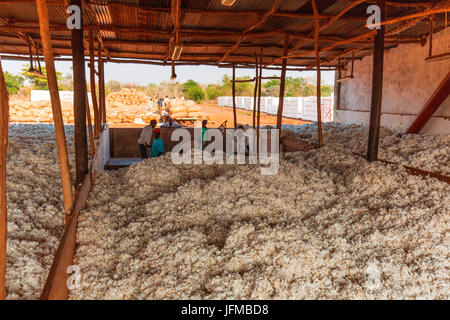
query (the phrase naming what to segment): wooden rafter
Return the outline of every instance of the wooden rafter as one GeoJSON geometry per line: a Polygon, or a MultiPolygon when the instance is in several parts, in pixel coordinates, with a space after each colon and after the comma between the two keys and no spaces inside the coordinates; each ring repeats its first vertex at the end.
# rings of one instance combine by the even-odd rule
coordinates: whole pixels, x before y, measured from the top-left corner
{"type": "MultiPolygon", "coordinates": [[[[342,18],[345,13],[362,3],[366,1],[364,0],[356,0],[348,5],[337,14],[333,16],[318,28],[320,32],[335,22],[339,19],[342,18]]],[[[297,50],[303,45],[305,41],[299,41],[291,50],[291,52],[287,54],[292,54],[297,50]]],[[[314,37],[315,31],[316,30],[312,30],[311,32],[306,35],[310,38],[314,37]]],[[[281,59],[276,59],[271,63],[274,64],[278,63],[281,59]]]]}
{"type": "MultiPolygon", "coordinates": [[[[375,34],[377,30],[372,30],[370,31],[365,33],[345,40],[335,42],[335,43],[331,45],[324,48],[320,49],[320,52],[323,52],[328,51],[337,47],[337,46],[349,44],[357,42],[361,40],[368,39],[372,38],[375,34]]],[[[309,51],[308,51],[301,53],[284,56],[281,58],[297,58],[306,56],[314,54],[316,52],[313,50],[309,51]]]]}
{"type": "Polygon", "coordinates": [[[411,20],[417,18],[423,17],[427,17],[438,13],[442,13],[450,11],[450,0],[445,0],[436,3],[431,7],[425,10],[415,13],[409,14],[404,16],[388,19],[377,24],[374,24],[373,27],[390,25],[393,24],[400,22],[411,20]]]}
{"type": "Polygon", "coordinates": [[[277,9],[281,0],[275,0],[273,4],[271,9],[263,15],[263,17],[256,23],[244,30],[241,35],[237,41],[223,56],[217,63],[221,63],[227,59],[227,58],[231,53],[232,52],[237,49],[242,41],[246,39],[247,34],[253,30],[259,28],[259,27],[264,25],[265,23],[272,15],[277,9]]]}

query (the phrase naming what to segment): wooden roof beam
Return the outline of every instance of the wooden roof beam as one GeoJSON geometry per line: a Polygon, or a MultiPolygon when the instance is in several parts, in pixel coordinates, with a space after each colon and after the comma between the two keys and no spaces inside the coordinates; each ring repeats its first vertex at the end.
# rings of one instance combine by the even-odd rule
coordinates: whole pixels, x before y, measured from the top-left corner
{"type": "MultiPolygon", "coordinates": [[[[319,31],[323,30],[335,22],[339,19],[342,18],[345,13],[364,2],[366,1],[364,0],[356,0],[349,4],[344,8],[337,14],[333,16],[327,21],[323,24],[319,26],[319,31]]],[[[304,41],[300,41],[289,51],[291,52],[287,55],[292,54],[301,47],[304,43],[304,41]]],[[[308,38],[310,38],[314,39],[314,36],[315,30],[311,30],[307,35],[308,38]]],[[[279,58],[272,61],[272,64],[275,64],[282,60],[279,58]]]]}
{"type": "Polygon", "coordinates": [[[442,13],[450,11],[450,0],[444,0],[442,1],[433,3],[433,6],[428,8],[428,9],[418,12],[399,17],[388,19],[380,23],[372,25],[374,26],[372,27],[380,26],[384,26],[393,24],[422,17],[425,18],[425,17],[439,13],[442,13]]]}
{"type": "Polygon", "coordinates": [[[242,34],[237,41],[223,56],[218,62],[219,63],[220,63],[227,59],[227,58],[231,53],[233,51],[237,49],[242,41],[245,40],[247,34],[253,30],[260,27],[264,25],[265,23],[272,15],[277,9],[279,5],[281,0],[275,0],[273,4],[271,9],[266,13],[263,16],[256,24],[254,24],[243,31],[242,34]]]}
{"type": "MultiPolygon", "coordinates": [[[[340,41],[338,41],[331,45],[324,48],[320,49],[320,52],[328,51],[337,47],[337,46],[350,44],[363,40],[369,39],[375,35],[376,31],[376,29],[375,29],[360,35],[340,41]]],[[[281,57],[284,59],[285,58],[297,58],[309,55],[312,55],[316,52],[313,50],[309,51],[308,51],[298,54],[292,54],[285,56],[281,57]]]]}

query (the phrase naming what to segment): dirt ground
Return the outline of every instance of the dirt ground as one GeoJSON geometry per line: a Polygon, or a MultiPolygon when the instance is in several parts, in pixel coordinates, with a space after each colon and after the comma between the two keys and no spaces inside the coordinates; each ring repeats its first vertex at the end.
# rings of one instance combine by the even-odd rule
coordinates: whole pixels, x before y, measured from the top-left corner
{"type": "MultiPolygon", "coordinates": [[[[201,106],[204,113],[206,113],[209,117],[209,125],[218,125],[222,124],[227,119],[227,127],[233,126],[233,109],[228,107],[224,107],[213,104],[202,104],[201,106]]],[[[252,124],[252,111],[237,109],[237,122],[241,124],[252,124]]],[[[265,113],[261,113],[260,121],[261,125],[276,125],[276,116],[270,115],[265,113]]],[[[299,125],[311,122],[305,121],[297,119],[287,118],[283,117],[283,124],[290,124],[299,125]]]]}
{"type": "MultiPolygon", "coordinates": [[[[233,108],[219,106],[215,104],[202,104],[201,107],[203,112],[209,116],[208,125],[210,127],[216,127],[220,125],[225,121],[227,121],[227,127],[233,127],[233,108]]],[[[243,124],[252,124],[252,112],[247,110],[237,109],[237,119],[238,123],[243,124]]],[[[261,113],[261,118],[260,120],[261,126],[266,125],[276,125],[276,116],[270,115],[265,113],[261,113]]],[[[283,124],[288,124],[299,125],[308,123],[312,123],[310,121],[306,121],[295,119],[283,117],[283,124]]],[[[110,124],[110,127],[142,127],[146,125],[141,124],[134,124],[120,123],[118,124],[110,124]]],[[[184,126],[192,126],[192,124],[184,124],[184,126]]]]}

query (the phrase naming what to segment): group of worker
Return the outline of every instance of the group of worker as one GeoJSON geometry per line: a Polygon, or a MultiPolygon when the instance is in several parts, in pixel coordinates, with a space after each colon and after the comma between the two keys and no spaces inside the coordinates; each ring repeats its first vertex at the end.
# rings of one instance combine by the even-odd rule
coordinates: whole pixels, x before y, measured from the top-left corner
{"type": "Polygon", "coordinates": [[[156,120],[151,120],[150,124],[144,127],[138,140],[138,144],[140,153],[142,159],[148,158],[149,150],[151,150],[151,157],[158,157],[164,154],[164,143],[160,137],[160,129],[156,127],[157,123],[156,120]]]}
{"type": "MultiPolygon", "coordinates": [[[[164,155],[164,143],[160,136],[161,132],[159,128],[156,128],[157,124],[157,120],[151,120],[149,125],[145,126],[142,131],[138,140],[138,145],[140,153],[142,159],[147,159],[150,152],[152,158],[157,157],[164,155]]],[[[206,141],[205,136],[207,129],[207,120],[202,120],[202,129],[201,136],[203,149],[206,145],[206,141]]],[[[180,125],[174,122],[169,118],[167,123],[161,125],[162,128],[170,128],[181,127],[180,125]]]]}

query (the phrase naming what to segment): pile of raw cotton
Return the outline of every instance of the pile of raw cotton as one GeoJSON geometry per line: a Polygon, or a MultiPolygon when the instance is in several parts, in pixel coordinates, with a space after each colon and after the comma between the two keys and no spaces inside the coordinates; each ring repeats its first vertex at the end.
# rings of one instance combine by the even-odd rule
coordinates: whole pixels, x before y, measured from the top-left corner
{"type": "MultiPolygon", "coordinates": [[[[42,290],[58,245],[64,230],[64,215],[60,172],[53,125],[44,124],[19,124],[10,126],[7,168],[8,232],[6,286],[7,299],[38,299],[42,290]]],[[[73,157],[74,146],[73,141],[73,127],[67,125],[66,132],[71,167],[74,168],[73,157]]]]}
{"type": "MultiPolygon", "coordinates": [[[[434,135],[410,134],[399,137],[397,134],[382,128],[380,133],[379,158],[385,160],[434,172],[450,175],[450,135],[434,135]]],[[[349,125],[331,122],[323,124],[323,136],[324,144],[339,144],[345,146],[350,150],[363,155],[367,152],[368,134],[368,127],[357,125],[349,125]]],[[[304,125],[282,125],[283,134],[291,135],[306,140],[310,140],[317,141],[317,125],[315,123],[304,125]]]]}
{"type": "Polygon", "coordinates": [[[70,292],[71,299],[370,299],[450,299],[448,271],[450,258],[448,235],[450,214],[450,185],[434,179],[408,175],[403,167],[379,162],[369,163],[354,154],[342,143],[329,143],[319,150],[287,154],[281,159],[278,175],[262,176],[258,165],[174,165],[168,155],[134,164],[130,168],[100,175],[89,198],[87,209],[80,216],[77,250],[74,263],[81,268],[81,287],[70,292]]]}
{"type": "Polygon", "coordinates": [[[205,116],[202,111],[201,107],[197,105],[194,101],[185,101],[181,99],[172,99],[167,103],[170,115],[173,119],[190,117],[188,118],[198,118],[202,119],[205,116]]]}

